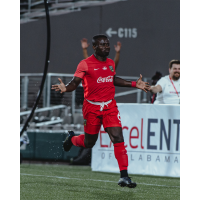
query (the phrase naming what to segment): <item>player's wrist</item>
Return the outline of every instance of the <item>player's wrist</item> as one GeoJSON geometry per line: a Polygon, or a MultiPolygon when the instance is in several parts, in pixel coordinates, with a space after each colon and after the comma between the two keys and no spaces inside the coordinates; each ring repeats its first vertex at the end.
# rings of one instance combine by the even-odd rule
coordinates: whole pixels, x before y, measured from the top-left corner
{"type": "Polygon", "coordinates": [[[131,81],[131,87],[136,87],[136,81],[131,81]]]}
{"type": "Polygon", "coordinates": [[[67,88],[68,84],[64,86],[66,87],[65,88],[63,92],[67,92],[67,88]]]}

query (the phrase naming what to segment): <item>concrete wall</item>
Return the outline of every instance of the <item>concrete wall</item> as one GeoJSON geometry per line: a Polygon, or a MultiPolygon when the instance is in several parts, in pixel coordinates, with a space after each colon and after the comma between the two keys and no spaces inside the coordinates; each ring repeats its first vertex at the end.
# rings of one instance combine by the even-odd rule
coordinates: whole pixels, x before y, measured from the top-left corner
{"type": "MultiPolygon", "coordinates": [[[[121,56],[116,75],[139,76],[140,72],[143,76],[152,77],[159,70],[163,75],[168,74],[168,64],[171,59],[180,59],[180,0],[129,0],[127,1],[96,7],[90,7],[81,11],[63,15],[51,17],[51,44],[50,63],[48,72],[61,73],[74,73],[78,64],[83,58],[80,40],[84,37],[88,39],[90,44],[93,35],[100,33],[106,34],[110,27],[114,32],[110,38],[111,50],[109,57],[113,59],[115,55],[114,46],[118,40],[122,42],[121,56]]],[[[44,19],[38,21],[21,24],[21,34],[20,38],[21,46],[21,73],[36,73],[43,72],[46,50],[46,20],[44,19]]],[[[89,54],[93,53],[91,44],[88,50],[89,54]]]]}

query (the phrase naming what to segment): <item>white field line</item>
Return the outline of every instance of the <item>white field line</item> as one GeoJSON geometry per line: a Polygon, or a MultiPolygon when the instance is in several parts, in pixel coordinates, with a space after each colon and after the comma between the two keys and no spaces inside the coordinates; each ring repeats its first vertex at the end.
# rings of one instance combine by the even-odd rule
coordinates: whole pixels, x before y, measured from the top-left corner
{"type": "MultiPolygon", "coordinates": [[[[20,173],[21,175],[32,176],[37,176],[48,177],[52,178],[67,179],[71,179],[76,180],[87,181],[85,180],[90,181],[104,182],[108,182],[117,183],[114,181],[104,180],[88,179],[87,179],[71,178],[67,177],[51,176],[39,175],[30,174],[20,173]]],[[[160,185],[154,184],[140,183],[136,183],[138,184],[145,185],[149,185],[161,187],[175,187],[180,188],[180,186],[174,186],[160,185]]]]}

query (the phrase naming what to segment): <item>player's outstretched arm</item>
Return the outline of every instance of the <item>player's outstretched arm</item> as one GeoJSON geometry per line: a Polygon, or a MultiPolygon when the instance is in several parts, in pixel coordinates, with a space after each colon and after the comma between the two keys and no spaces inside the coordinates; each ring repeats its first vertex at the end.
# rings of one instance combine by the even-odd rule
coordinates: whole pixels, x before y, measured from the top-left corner
{"type": "MultiPolygon", "coordinates": [[[[114,77],[114,84],[115,86],[126,87],[133,87],[132,82],[133,81],[127,81],[118,77],[114,77]]],[[[140,73],[140,78],[136,81],[136,85],[135,87],[142,90],[146,92],[150,89],[150,86],[148,82],[146,82],[142,81],[142,76],[140,73]]]]}
{"type": "Polygon", "coordinates": [[[82,79],[78,77],[73,77],[73,78],[66,86],[59,77],[58,79],[60,82],[60,84],[58,85],[52,85],[52,88],[50,89],[54,89],[56,91],[60,91],[60,93],[69,92],[70,92],[76,89],[80,83],[82,79]]]}
{"type": "Polygon", "coordinates": [[[120,54],[121,46],[121,42],[118,41],[116,46],[115,44],[114,46],[116,53],[114,60],[115,64],[115,70],[117,67],[119,62],[120,54]]]}
{"type": "Polygon", "coordinates": [[[84,38],[81,40],[81,44],[83,51],[83,55],[84,59],[88,58],[88,54],[87,49],[88,48],[90,44],[86,42],[88,41],[86,40],[88,39],[84,38]]]}

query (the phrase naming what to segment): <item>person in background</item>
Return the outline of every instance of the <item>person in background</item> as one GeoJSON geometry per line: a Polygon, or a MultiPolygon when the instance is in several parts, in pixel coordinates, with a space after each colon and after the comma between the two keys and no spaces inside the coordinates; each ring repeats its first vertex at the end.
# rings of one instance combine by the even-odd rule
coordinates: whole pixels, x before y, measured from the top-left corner
{"type": "MultiPolygon", "coordinates": [[[[120,54],[121,46],[121,42],[118,41],[116,46],[115,44],[114,46],[116,53],[114,60],[115,64],[115,68],[116,70],[119,62],[120,54]]],[[[90,44],[88,43],[86,38],[83,38],[81,41],[81,43],[83,51],[83,55],[84,59],[88,58],[89,57],[88,55],[87,48],[88,48],[90,44]]]]}
{"type": "MultiPolygon", "coordinates": [[[[156,71],[156,73],[152,78],[152,85],[155,86],[158,81],[162,76],[162,74],[160,72],[156,71]]],[[[150,98],[152,105],[156,99],[157,94],[155,94],[151,93],[151,94],[150,98]]]]}
{"type": "Polygon", "coordinates": [[[178,60],[171,60],[169,64],[169,75],[167,75],[163,77],[157,82],[156,86],[151,86],[150,88],[150,92],[152,92],[154,94],[158,93],[157,94],[157,98],[154,104],[180,104],[180,61],[178,60]]]}

